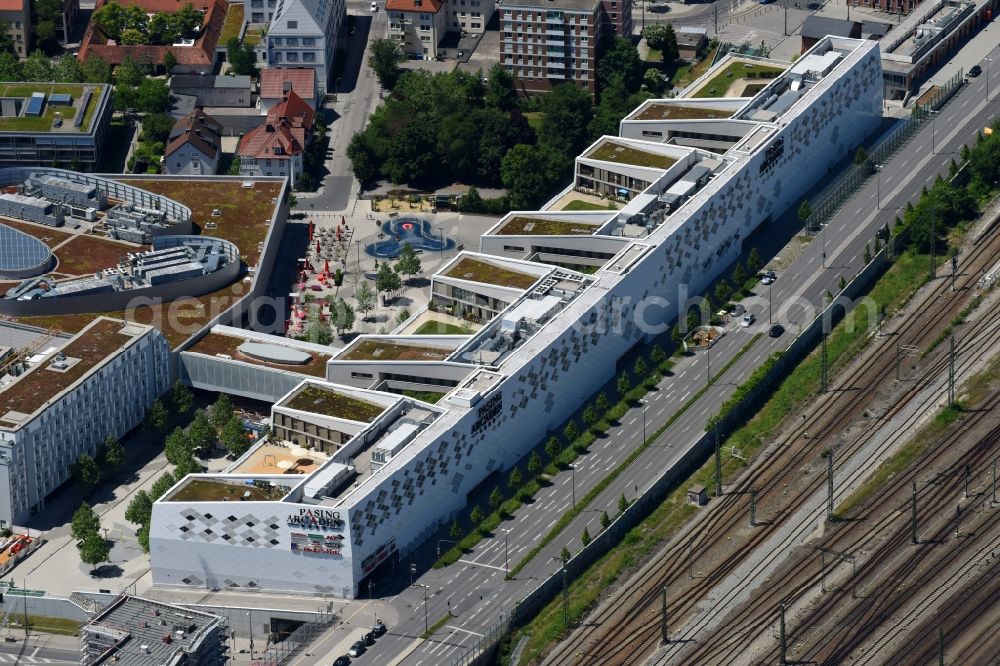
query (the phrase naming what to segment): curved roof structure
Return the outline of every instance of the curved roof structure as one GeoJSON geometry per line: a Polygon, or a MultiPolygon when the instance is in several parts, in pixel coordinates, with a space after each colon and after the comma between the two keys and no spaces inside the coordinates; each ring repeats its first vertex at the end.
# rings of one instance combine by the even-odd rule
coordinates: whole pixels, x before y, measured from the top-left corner
{"type": "Polygon", "coordinates": [[[52,261],[52,255],[50,249],[41,241],[23,232],[0,223],[0,277],[11,279],[25,278],[43,273],[49,269],[52,261]]]}
{"type": "Polygon", "coordinates": [[[238,346],[238,351],[249,356],[263,361],[281,364],[296,365],[308,363],[312,358],[310,354],[284,346],[274,344],[253,342],[248,341],[238,346]]]}

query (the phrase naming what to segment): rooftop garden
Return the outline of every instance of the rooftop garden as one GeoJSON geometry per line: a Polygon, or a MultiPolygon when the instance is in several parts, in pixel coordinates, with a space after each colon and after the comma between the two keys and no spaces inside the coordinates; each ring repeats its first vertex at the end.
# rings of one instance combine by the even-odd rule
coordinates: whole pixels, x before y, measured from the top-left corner
{"type": "Polygon", "coordinates": [[[243,4],[229,3],[226,17],[217,43],[222,46],[227,45],[230,40],[238,38],[243,23],[244,15],[244,8],[243,4]]]}
{"type": "Polygon", "coordinates": [[[194,477],[190,479],[165,500],[170,501],[187,501],[191,502],[208,501],[276,501],[280,499],[290,491],[290,487],[281,485],[270,486],[266,481],[248,483],[218,479],[194,477]]]}
{"type": "Polygon", "coordinates": [[[632,119],[639,120],[678,120],[701,119],[722,119],[731,117],[734,112],[719,109],[715,109],[702,106],[683,106],[676,104],[660,104],[654,103],[649,105],[632,119]]]}
{"type": "Polygon", "coordinates": [[[312,357],[309,361],[303,364],[288,365],[264,361],[241,353],[237,348],[248,340],[242,338],[214,333],[209,333],[187,350],[211,356],[222,354],[228,355],[235,359],[255,365],[285,370],[321,378],[325,378],[326,361],[333,355],[308,352],[312,357]]]}
{"type": "Polygon", "coordinates": [[[622,164],[663,169],[667,169],[678,160],[669,156],[643,150],[613,141],[605,141],[585,156],[586,158],[622,164]]]}
{"type": "Polygon", "coordinates": [[[340,356],[337,360],[404,361],[437,361],[444,360],[452,351],[436,347],[397,343],[384,340],[363,339],[348,350],[344,355],[340,356]]]}
{"type": "Polygon", "coordinates": [[[732,61],[712,78],[701,86],[693,96],[697,98],[718,98],[725,97],[732,84],[741,79],[775,78],[785,70],[783,68],[771,66],[753,62],[741,61],[732,61]]]}
{"type": "Polygon", "coordinates": [[[23,115],[15,116],[0,117],[0,131],[46,132],[51,130],[63,132],[83,132],[87,131],[100,98],[99,91],[95,89],[89,100],[82,124],[79,128],[75,127],[73,121],[80,107],[86,86],[80,84],[12,83],[0,85],[0,97],[28,98],[35,92],[46,93],[46,103],[40,116],[27,116],[23,115]],[[71,106],[49,104],[49,96],[54,93],[68,94],[72,96],[71,106]],[[58,113],[63,120],[61,127],[54,129],[53,124],[58,113]]]}
{"type": "Polygon", "coordinates": [[[597,225],[588,224],[583,222],[572,220],[547,219],[522,216],[514,216],[497,231],[498,235],[589,235],[595,232],[597,225]]]}
{"type": "Polygon", "coordinates": [[[413,333],[413,335],[469,335],[473,332],[469,327],[456,325],[446,322],[435,320],[428,320],[419,326],[413,333]]]}
{"type": "Polygon", "coordinates": [[[139,246],[124,243],[102,237],[81,235],[77,235],[59,248],[55,253],[59,262],[56,269],[61,273],[68,275],[82,276],[94,273],[98,271],[116,266],[120,258],[139,249],[139,246]]]}
{"type": "Polygon", "coordinates": [[[247,30],[244,36],[243,43],[244,46],[255,47],[261,42],[265,33],[263,28],[255,28],[247,30]]]}
{"type": "Polygon", "coordinates": [[[583,211],[606,210],[615,210],[616,208],[613,203],[609,201],[609,204],[603,205],[595,202],[578,199],[573,199],[563,206],[561,210],[566,211],[583,211]]]}
{"type": "Polygon", "coordinates": [[[50,369],[48,363],[36,367],[0,392],[0,416],[12,411],[30,415],[61,392],[69,387],[108,357],[135,338],[120,333],[123,323],[119,320],[102,320],[97,322],[80,337],[72,341],[62,349],[67,357],[81,359],[66,370],[61,372],[50,369]]]}
{"type": "Polygon", "coordinates": [[[514,287],[520,289],[526,289],[532,286],[539,278],[534,275],[517,271],[488,262],[469,257],[464,257],[445,274],[448,277],[507,287],[514,287]]]}
{"type": "Polygon", "coordinates": [[[311,385],[307,385],[287,402],[284,406],[292,409],[365,423],[370,423],[375,419],[385,410],[384,406],[355,398],[339,392],[311,385]]]}
{"type": "Polygon", "coordinates": [[[106,40],[125,45],[170,45],[185,40],[197,39],[204,20],[204,12],[196,9],[192,3],[186,3],[176,11],[156,13],[150,16],[141,6],[135,5],[122,6],[115,0],[110,0],[93,12],[92,21],[106,40]]]}

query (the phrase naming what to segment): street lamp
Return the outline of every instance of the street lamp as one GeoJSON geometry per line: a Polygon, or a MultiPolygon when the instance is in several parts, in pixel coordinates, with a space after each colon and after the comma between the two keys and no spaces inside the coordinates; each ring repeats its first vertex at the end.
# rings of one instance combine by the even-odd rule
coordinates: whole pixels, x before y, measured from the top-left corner
{"type": "Polygon", "coordinates": [[[773,323],[772,318],[772,292],[773,282],[769,282],[768,287],[768,307],[769,325],[773,323]]]}
{"type": "Polygon", "coordinates": [[[880,193],[880,175],[884,165],[874,164],[874,168],[876,172],[877,180],[877,187],[876,206],[877,210],[880,209],[880,204],[881,200],[880,193]]]}
{"type": "Polygon", "coordinates": [[[509,529],[504,528],[504,544],[505,566],[505,577],[509,577],[509,570],[508,547],[508,541],[509,529]]]}
{"type": "Polygon", "coordinates": [[[639,399],[642,407],[642,429],[643,435],[642,442],[645,443],[646,441],[646,399],[639,399]]]}
{"type": "Polygon", "coordinates": [[[441,239],[441,246],[440,251],[441,257],[443,257],[445,246],[446,245],[444,232],[443,227],[438,227],[439,235],[441,239]]]}
{"type": "Polygon", "coordinates": [[[575,467],[572,463],[568,466],[571,471],[571,479],[572,501],[572,506],[574,510],[576,506],[575,497],[575,467]]]}
{"type": "Polygon", "coordinates": [[[934,110],[930,110],[932,117],[932,154],[936,154],[936,117],[939,112],[934,110]]]}
{"type": "Polygon", "coordinates": [[[249,610],[247,613],[249,625],[250,643],[250,647],[249,645],[251,659],[253,659],[254,653],[254,644],[253,629],[252,610],[249,610]]]}
{"type": "Polygon", "coordinates": [[[423,584],[415,584],[410,587],[419,587],[423,589],[423,601],[425,620],[425,634],[429,633],[428,611],[427,602],[427,592],[428,586],[423,584]]]}

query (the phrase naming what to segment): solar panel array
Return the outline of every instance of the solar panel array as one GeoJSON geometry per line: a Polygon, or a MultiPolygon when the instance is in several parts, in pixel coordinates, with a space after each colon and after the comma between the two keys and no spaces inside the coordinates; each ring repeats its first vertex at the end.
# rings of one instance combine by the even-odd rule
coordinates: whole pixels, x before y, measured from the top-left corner
{"type": "Polygon", "coordinates": [[[37,239],[16,229],[0,224],[0,273],[25,270],[42,265],[49,259],[50,251],[46,245],[37,239]]]}

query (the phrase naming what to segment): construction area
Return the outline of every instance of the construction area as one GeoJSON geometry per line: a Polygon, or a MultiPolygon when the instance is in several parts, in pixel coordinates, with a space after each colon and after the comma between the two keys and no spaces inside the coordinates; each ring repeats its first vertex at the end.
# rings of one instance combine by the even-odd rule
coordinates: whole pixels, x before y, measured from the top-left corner
{"type": "MultiPolygon", "coordinates": [[[[824,392],[786,419],[778,435],[727,485],[709,489],[714,498],[622,584],[606,590],[595,608],[542,663],[549,664],[601,664],[923,663],[992,664],[1000,657],[997,557],[1000,553],[1000,510],[995,489],[1000,440],[996,411],[1000,402],[1000,294],[985,279],[997,270],[1000,236],[994,230],[961,248],[961,270],[939,259],[935,277],[916,293],[843,368],[832,368],[824,392]]],[[[731,446],[715,456],[740,458],[740,452],[731,446]]]]}

